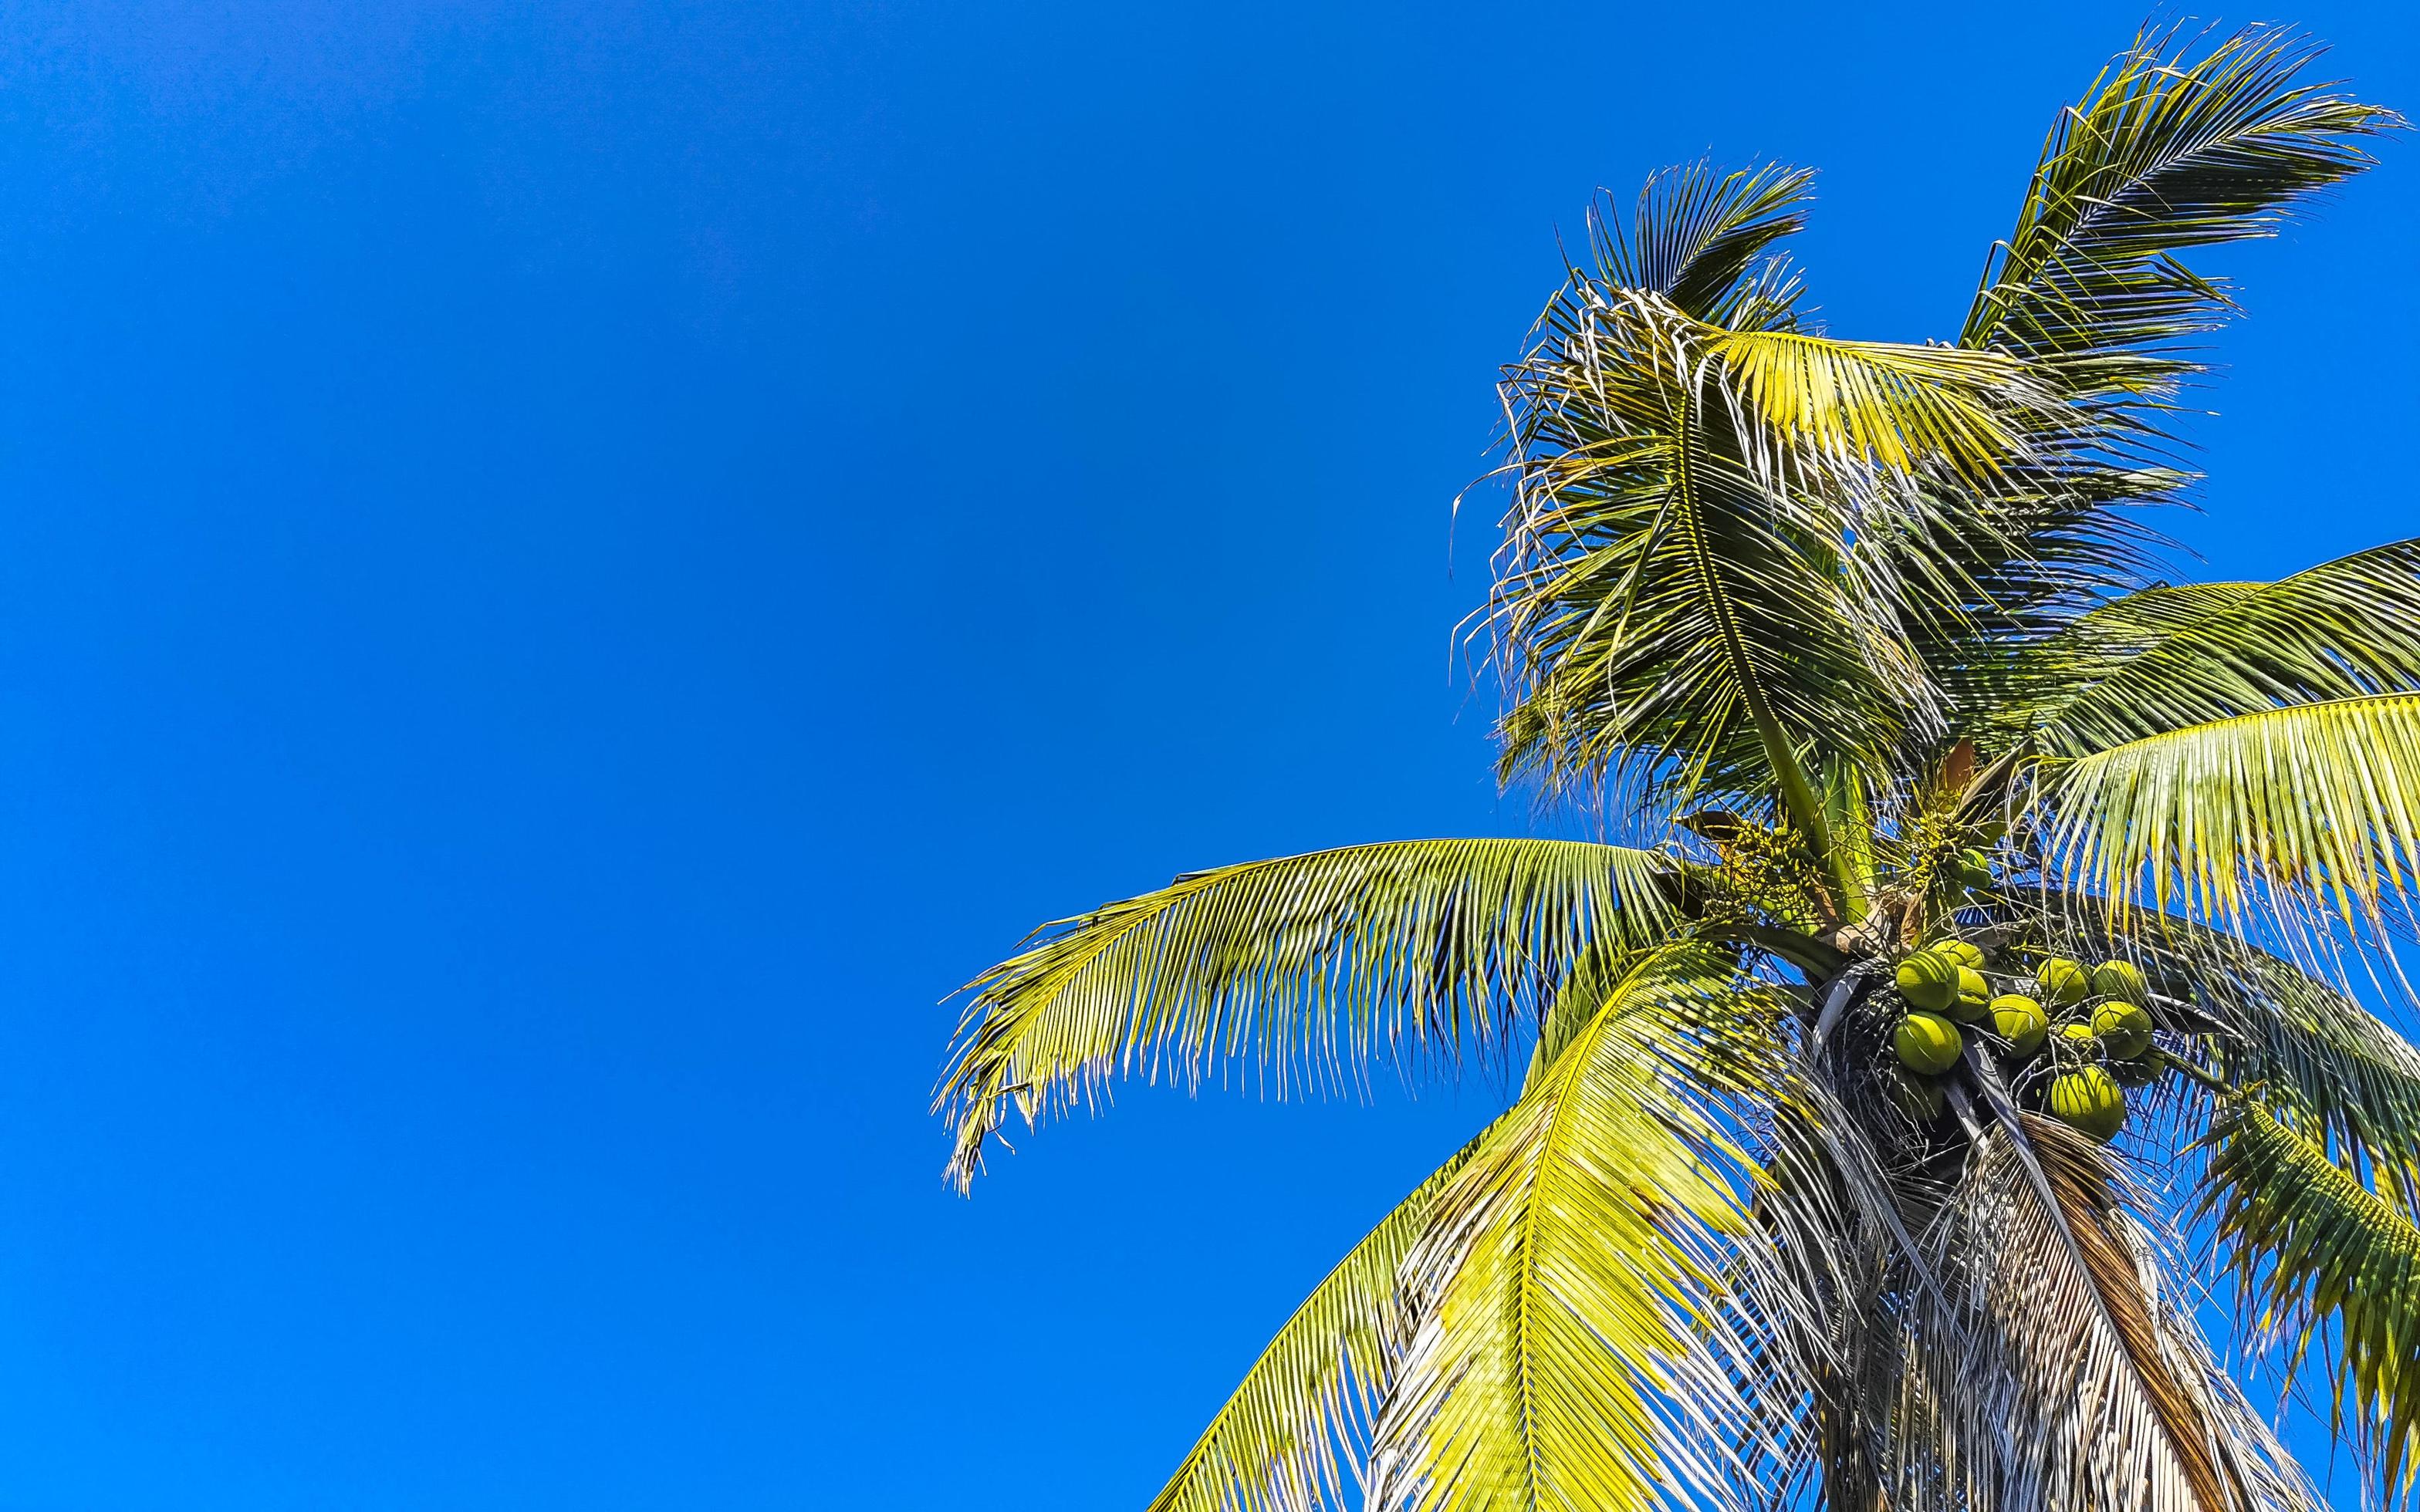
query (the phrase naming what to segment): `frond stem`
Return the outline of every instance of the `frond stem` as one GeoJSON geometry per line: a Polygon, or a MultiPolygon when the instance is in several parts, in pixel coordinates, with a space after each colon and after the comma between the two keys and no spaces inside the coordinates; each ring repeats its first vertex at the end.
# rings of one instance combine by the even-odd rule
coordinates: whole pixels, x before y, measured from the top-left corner
{"type": "MultiPolygon", "coordinates": [[[[1775,773],[1780,797],[1816,860],[1836,874],[1829,827],[1823,804],[1780,724],[1749,656],[1745,638],[1730,610],[1700,525],[1694,457],[1699,425],[1696,404],[1684,387],[1680,402],[1682,443],[1677,450],[1675,480],[1692,559],[1727,654],[1737,671],[1749,716],[1775,773]]],[[[1843,899],[1853,920],[1863,914],[1863,898],[1843,899]]]]}

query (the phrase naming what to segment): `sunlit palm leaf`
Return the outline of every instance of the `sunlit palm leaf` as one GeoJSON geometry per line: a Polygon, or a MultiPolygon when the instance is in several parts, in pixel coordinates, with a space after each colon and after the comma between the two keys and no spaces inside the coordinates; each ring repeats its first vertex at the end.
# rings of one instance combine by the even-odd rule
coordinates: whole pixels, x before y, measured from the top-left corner
{"type": "Polygon", "coordinates": [[[1730,961],[1704,947],[1676,946],[1643,956],[1614,987],[1598,1014],[1487,1136],[1438,1200],[1429,1231],[1405,1265],[1423,1297],[1421,1322],[1379,1423],[1369,1504],[1373,1509],[1553,1508],[1558,1512],[1648,1512],[1674,1494],[1721,1500],[1735,1485],[1718,1447],[1749,1413],[1730,1367],[1718,1252],[1745,1237],[1745,1166],[1709,1103],[1730,1094],[1772,1095],[1781,1004],[1767,993],[1736,987],[1730,961]]]}
{"type": "Polygon", "coordinates": [[[2331,1163],[2322,1152],[2248,1103],[2237,1103],[2214,1125],[2206,1190],[2246,1299],[2246,1320],[2257,1333],[2276,1337],[2298,1358],[2316,1341],[2335,1347],[2329,1368],[2335,1387],[2337,1431],[2350,1416],[2356,1442],[2374,1458],[2389,1494],[2408,1504],[2420,1470],[2420,1227],[2331,1163]],[[2333,1319],[2334,1339],[2323,1332],[2333,1319]]]}
{"type": "Polygon", "coordinates": [[[2287,705],[2420,689],[2420,541],[2402,541],[2356,553],[2272,583],[2214,583],[2149,589],[2100,608],[2024,658],[2030,687],[2003,717],[2056,754],[2079,755],[2161,733],[2287,705]]]}
{"type": "Polygon", "coordinates": [[[2323,902],[2349,919],[2375,919],[2382,899],[2408,897],[2420,850],[2420,696],[2389,695],[2291,706],[2187,727],[2122,744],[2055,767],[2045,780],[2052,841],[2062,872],[2111,898],[2145,898],[2163,910],[2172,903],[2192,916],[2237,919],[2261,905],[2263,887],[2323,902]]]}
{"type": "Polygon", "coordinates": [[[1752,331],[1712,333],[1704,342],[1755,424],[1741,429],[1788,455],[1808,450],[1842,471],[1871,465],[1892,473],[1909,472],[1930,460],[1945,460],[1958,476],[1989,477],[2015,460],[2024,444],[2022,430],[2011,416],[2011,397],[2022,393],[2027,376],[2023,365],[1997,356],[1937,347],[1841,340],[1796,332],[1752,331]]]}
{"type": "Polygon", "coordinates": [[[1380,1053],[1424,1047],[1450,1054],[1502,1042],[1512,1016],[1533,1005],[1594,938],[1652,937],[1667,905],[1659,886],[1675,865],[1660,853],[1587,842],[1507,838],[1384,842],[1187,873],[1167,887],[1049,927],[1040,944],[978,977],[939,1102],[957,1124],[951,1175],[963,1185],[979,1170],[985,1143],[1013,1101],[1032,1119],[1119,1074],[1171,1074],[1190,1084],[1212,1059],[1252,1061],[1281,1090],[1291,1076],[1333,1074],[1380,1053]]]}
{"type": "Polygon", "coordinates": [[[1922,531],[1931,495],[1903,486],[1907,468],[1986,472],[2009,461],[2018,430],[2009,414],[2033,402],[2022,368],[1987,354],[1842,342],[1792,332],[1727,331],[1692,318],[1657,296],[1577,275],[1543,321],[1541,341],[1504,380],[1517,494],[1498,561],[1492,612],[1504,675],[1520,699],[1505,724],[1507,771],[1536,769],[1559,781],[1643,769],[1688,789],[1781,795],[1803,823],[1815,804],[1795,753],[1808,749],[1879,760],[1936,702],[1899,630],[1892,606],[1904,579],[1876,578],[1852,543],[1922,531]]]}
{"type": "Polygon", "coordinates": [[[1437,1195],[1479,1148],[1476,1139],[1450,1159],[1362,1239],[1310,1295],[1277,1334],[1155,1501],[1149,1512],[1307,1512],[1345,1506],[1346,1470],[1338,1454],[1364,1451],[1372,1421],[1390,1381],[1412,1321],[1397,1271],[1426,1227],[1437,1195]]]}

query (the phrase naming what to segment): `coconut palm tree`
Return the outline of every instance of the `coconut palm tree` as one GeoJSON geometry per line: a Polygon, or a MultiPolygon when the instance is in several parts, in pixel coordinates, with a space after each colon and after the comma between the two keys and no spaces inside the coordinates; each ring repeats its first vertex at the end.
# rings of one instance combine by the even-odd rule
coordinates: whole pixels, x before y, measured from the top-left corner
{"type": "Polygon", "coordinates": [[[2315,193],[2366,166],[2363,142],[2400,122],[2306,78],[2315,49],[2289,34],[2146,37],[2061,115],[1954,344],[1852,342],[1812,327],[1780,243],[1801,224],[1809,176],[1779,168],[1659,175],[1626,214],[1600,206],[1586,251],[1503,378],[1510,502],[1484,638],[1506,694],[1501,776],[1569,797],[1631,843],[1508,838],[1383,842],[1213,869],[1054,925],[976,981],[939,1099],[956,1131],[951,1175],[969,1182],[1012,1104],[1031,1121],[1135,1072],[1184,1080],[1244,1060],[1279,1089],[1354,1079],[1383,1059],[1418,1073],[1502,1066],[1518,1097],[1351,1249],[1284,1325],[1155,1502],[1156,1509],[1652,1508],[1688,1504],[2170,1512],[2314,1506],[2316,1494],[2203,1333],[2200,1312],[2219,1286],[2277,1374],[2332,1386],[2330,1421],[2400,1501],[2420,1460],[2420,1054],[2354,998],[2356,978],[2410,997],[2392,964],[2420,878],[2420,539],[2374,548],[2268,583],[2165,583],[2148,510],[2188,489],[2173,423],[2198,342],[2231,312],[2226,287],[2190,264],[2201,248],[2268,235],[2315,193]]]}

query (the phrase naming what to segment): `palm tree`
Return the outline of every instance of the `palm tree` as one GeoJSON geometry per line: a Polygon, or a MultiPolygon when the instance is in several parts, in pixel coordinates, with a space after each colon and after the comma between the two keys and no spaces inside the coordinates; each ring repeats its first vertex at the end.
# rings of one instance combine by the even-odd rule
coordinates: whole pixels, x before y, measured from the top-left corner
{"type": "Polygon", "coordinates": [[[1012,1103],[1031,1121],[1134,1072],[1185,1081],[1242,1059],[1278,1088],[1352,1081],[1381,1059],[1418,1072],[1520,1067],[1517,1099],[1362,1239],[1289,1319],[1153,1504],[1157,1509],[1830,1506],[2151,1512],[2314,1506],[2317,1495],[2201,1329],[2213,1283],[2232,1288],[2239,1341],[2332,1390],[2330,1421],[2400,1503],[2420,1462],[2420,1054],[2352,996],[2354,975],[2410,996],[2392,963],[2420,880],[2420,539],[2370,549],[2269,584],[2155,581],[2166,548],[2143,513],[2188,488],[2172,424],[2195,347],[2232,309],[2226,287],[2187,265],[2201,247],[2269,235],[2313,194],[2368,165],[2361,143],[2400,122],[2308,80],[2309,43],[2258,27],[2226,37],[2147,36],[2061,115],[1954,345],[1849,342],[1810,328],[1779,242],[1801,224],[1809,176],[1778,168],[1659,175],[1626,217],[1600,206],[1587,250],[1502,380],[1511,501],[1484,626],[1506,700],[1501,777],[1576,798],[1636,843],[1509,838],[1383,842],[1203,871],[1053,926],[976,980],[941,1093],[966,1184],[1012,1103]]]}

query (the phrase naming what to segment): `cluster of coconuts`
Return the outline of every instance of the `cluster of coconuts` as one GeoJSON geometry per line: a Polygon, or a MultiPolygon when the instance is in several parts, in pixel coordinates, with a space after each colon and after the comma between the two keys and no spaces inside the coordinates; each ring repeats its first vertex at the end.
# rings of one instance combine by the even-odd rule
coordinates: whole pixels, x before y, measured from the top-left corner
{"type": "Polygon", "coordinates": [[[2112,960],[2094,966],[2055,955],[2040,961],[2029,980],[2004,981],[2000,992],[1985,975],[1985,953],[1972,942],[1948,938],[1914,952],[1898,964],[1894,981],[1905,1010],[1891,1036],[1896,1058],[1914,1076],[1904,1087],[1901,1108],[1919,1119],[1938,1116],[1944,1095],[1936,1079],[1960,1061],[1967,1030],[1988,1030],[2012,1070],[2050,1046],[2054,1055],[2043,1106],[2055,1117],[2102,1142],[2115,1136],[2128,1115],[2123,1085],[2146,1086],[2160,1074],[2145,979],[2132,963],[2112,960]]]}

